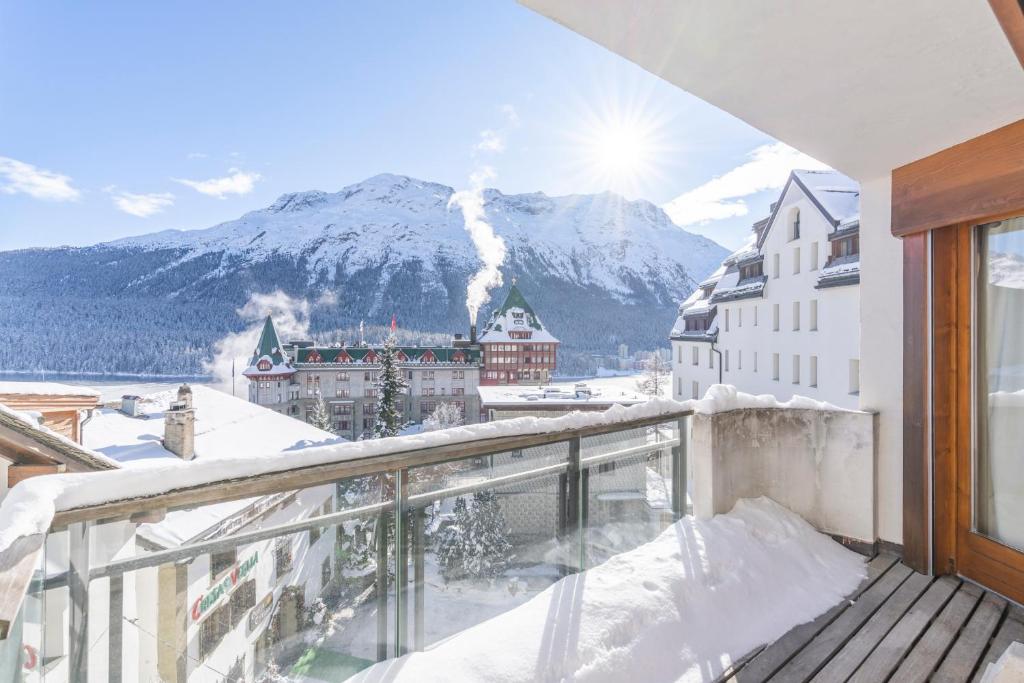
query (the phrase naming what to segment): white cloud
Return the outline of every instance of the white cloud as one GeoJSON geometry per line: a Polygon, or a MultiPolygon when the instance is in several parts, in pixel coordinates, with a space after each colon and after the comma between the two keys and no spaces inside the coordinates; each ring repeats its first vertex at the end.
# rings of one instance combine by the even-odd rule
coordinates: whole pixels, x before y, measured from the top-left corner
{"type": "MultiPolygon", "coordinates": [[[[127,192],[119,192],[111,198],[116,206],[122,211],[131,215],[144,218],[162,212],[165,208],[173,206],[175,197],[170,193],[161,193],[139,194],[127,192]]],[[[114,191],[111,187],[109,191],[114,191]]]]}
{"type": "Polygon", "coordinates": [[[520,118],[516,109],[513,104],[504,104],[500,106],[500,110],[506,118],[508,124],[513,127],[519,126],[520,122],[520,118]]]}
{"type": "Polygon", "coordinates": [[[503,136],[496,131],[489,129],[485,129],[479,133],[480,139],[475,148],[475,150],[489,152],[500,153],[505,150],[505,140],[503,136]]]}
{"type": "Polygon", "coordinates": [[[684,227],[737,216],[746,216],[750,209],[743,198],[759,192],[781,189],[792,170],[797,169],[815,170],[829,168],[820,162],[782,143],[773,143],[756,148],[749,155],[749,160],[724,174],[709,181],[685,193],[665,204],[663,208],[676,224],[684,227]]]}
{"type": "Polygon", "coordinates": [[[71,178],[65,175],[38,168],[30,164],[7,157],[0,157],[0,193],[9,194],[26,194],[37,199],[52,201],[74,201],[79,199],[81,195],[80,191],[71,185],[71,178]]]}
{"type": "Polygon", "coordinates": [[[245,172],[235,168],[230,168],[227,176],[198,181],[194,180],[171,178],[176,182],[187,186],[203,194],[223,199],[230,194],[244,195],[249,193],[253,190],[255,182],[261,178],[260,174],[252,172],[245,172]]]}

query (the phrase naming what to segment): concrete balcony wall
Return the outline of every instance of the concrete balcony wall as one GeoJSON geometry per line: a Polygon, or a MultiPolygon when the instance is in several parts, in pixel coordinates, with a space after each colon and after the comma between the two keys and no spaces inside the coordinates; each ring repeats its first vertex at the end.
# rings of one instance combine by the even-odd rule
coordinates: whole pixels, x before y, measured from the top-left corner
{"type": "Polygon", "coordinates": [[[877,538],[875,479],[875,436],[877,415],[868,412],[772,408],[753,408],[693,416],[690,456],[693,472],[694,515],[703,518],[730,511],[739,498],[766,496],[797,513],[821,531],[857,542],[874,543],[877,538]]]}

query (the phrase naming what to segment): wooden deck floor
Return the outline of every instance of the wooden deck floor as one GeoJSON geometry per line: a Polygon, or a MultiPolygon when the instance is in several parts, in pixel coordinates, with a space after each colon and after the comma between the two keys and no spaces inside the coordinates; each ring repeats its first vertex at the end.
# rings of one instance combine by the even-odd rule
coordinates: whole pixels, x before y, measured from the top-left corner
{"type": "Polygon", "coordinates": [[[844,601],[812,622],[794,628],[780,639],[747,655],[719,680],[743,683],[807,681],[823,682],[854,681],[859,683],[936,681],[958,683],[978,681],[988,663],[996,660],[1013,640],[1024,641],[1024,609],[973,584],[950,577],[935,578],[916,573],[891,556],[879,555],[870,561],[868,578],[844,601]]]}

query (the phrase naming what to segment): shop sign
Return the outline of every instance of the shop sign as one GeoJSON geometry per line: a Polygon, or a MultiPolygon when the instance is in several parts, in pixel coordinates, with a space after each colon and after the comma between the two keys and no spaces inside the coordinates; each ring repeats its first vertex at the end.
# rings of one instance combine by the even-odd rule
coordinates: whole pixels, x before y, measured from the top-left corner
{"type": "Polygon", "coordinates": [[[249,612],[247,626],[250,633],[256,630],[263,620],[267,618],[273,607],[273,592],[267,594],[264,598],[253,607],[249,612]]]}
{"type": "Polygon", "coordinates": [[[248,576],[256,566],[258,562],[258,551],[241,563],[235,565],[225,577],[195,601],[191,610],[192,621],[199,621],[203,615],[223,597],[230,594],[244,578],[248,576]]]}

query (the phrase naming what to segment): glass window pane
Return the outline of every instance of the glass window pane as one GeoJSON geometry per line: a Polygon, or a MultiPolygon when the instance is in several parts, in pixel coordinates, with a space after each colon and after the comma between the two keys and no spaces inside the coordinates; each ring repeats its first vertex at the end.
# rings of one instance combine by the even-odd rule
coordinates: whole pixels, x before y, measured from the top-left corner
{"type": "Polygon", "coordinates": [[[1009,546],[1024,549],[1024,217],[981,226],[978,230],[979,254],[979,278],[976,287],[977,334],[976,343],[977,420],[975,475],[975,526],[977,531],[1009,546]]]}

